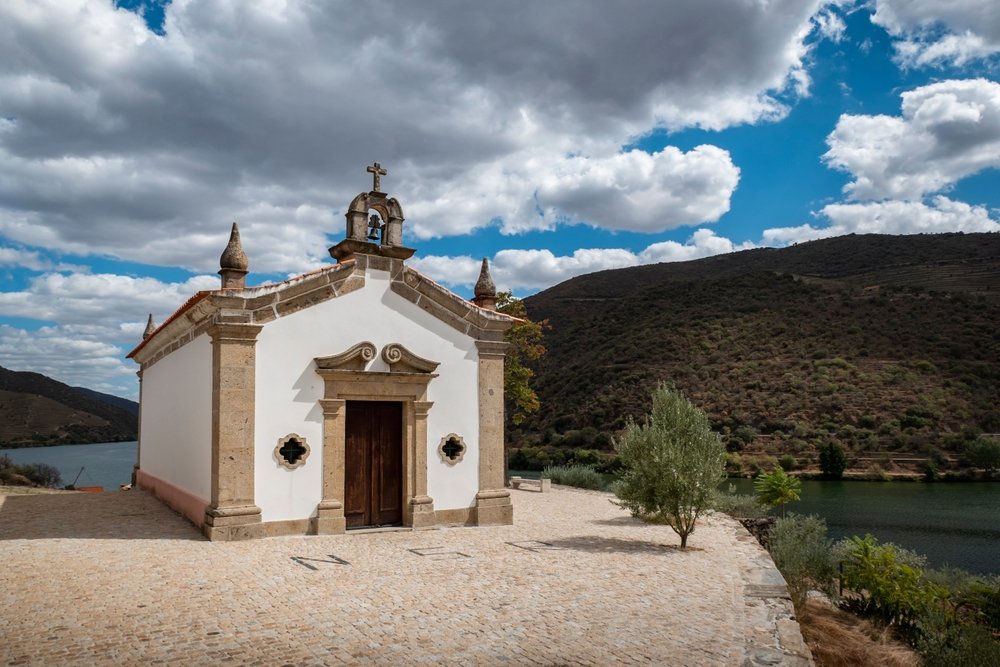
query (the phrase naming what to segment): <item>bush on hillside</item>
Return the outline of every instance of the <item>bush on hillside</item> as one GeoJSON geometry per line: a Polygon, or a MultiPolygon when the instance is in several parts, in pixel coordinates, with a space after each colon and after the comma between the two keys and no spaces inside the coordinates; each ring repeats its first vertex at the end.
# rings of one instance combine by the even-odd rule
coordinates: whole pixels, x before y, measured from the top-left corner
{"type": "Polygon", "coordinates": [[[823,476],[832,479],[841,479],[847,466],[847,459],[844,450],[840,445],[830,442],[820,448],[819,459],[819,465],[823,476]]]}
{"type": "Polygon", "coordinates": [[[982,437],[965,446],[965,456],[971,466],[989,472],[1000,468],[1000,441],[982,437]]]}

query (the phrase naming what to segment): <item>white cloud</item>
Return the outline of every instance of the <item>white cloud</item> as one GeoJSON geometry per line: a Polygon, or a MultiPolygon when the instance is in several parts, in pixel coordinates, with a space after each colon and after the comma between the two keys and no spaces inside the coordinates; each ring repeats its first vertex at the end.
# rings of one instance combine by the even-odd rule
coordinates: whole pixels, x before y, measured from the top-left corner
{"type": "Polygon", "coordinates": [[[86,272],[90,268],[84,266],[53,262],[46,258],[39,251],[0,246],[0,267],[23,268],[33,271],[69,271],[86,272]]]}
{"type": "Polygon", "coordinates": [[[829,227],[815,227],[809,224],[794,227],[766,229],[763,233],[763,243],[770,245],[782,245],[853,233],[908,234],[958,232],[1000,232],[1000,222],[991,217],[988,209],[953,200],[938,195],[929,204],[911,201],[890,201],[827,205],[822,210],[822,216],[829,220],[829,227]]]}
{"type": "Polygon", "coordinates": [[[846,29],[846,25],[843,19],[831,8],[827,8],[817,14],[813,19],[819,34],[825,38],[835,42],[840,42],[843,38],[846,29]]]}
{"type": "Polygon", "coordinates": [[[32,279],[24,290],[0,293],[0,315],[57,323],[33,330],[0,324],[0,365],[14,370],[29,370],[47,375],[65,383],[134,398],[137,389],[135,378],[136,364],[125,359],[126,352],[139,342],[149,313],[160,324],[198,290],[219,288],[218,276],[195,276],[183,282],[166,283],[152,278],[139,278],[114,274],[46,273],[32,279]]]}
{"type": "Polygon", "coordinates": [[[713,146],[701,145],[685,153],[672,146],[651,154],[639,150],[617,153],[604,158],[520,154],[473,170],[463,182],[445,181],[427,186],[423,201],[407,208],[407,214],[431,222],[414,224],[413,231],[419,237],[469,232],[474,225],[469,221],[501,219],[501,231],[510,234],[536,229],[552,229],[561,223],[588,223],[611,229],[657,232],[682,226],[715,221],[729,209],[730,199],[738,183],[740,171],[732,162],[728,152],[713,146]]]}
{"type": "Polygon", "coordinates": [[[183,282],[165,283],[153,278],[140,278],[112,274],[46,273],[32,279],[25,290],[0,293],[0,315],[24,318],[76,327],[75,331],[84,332],[107,341],[138,342],[139,338],[131,338],[138,325],[144,325],[148,314],[153,313],[157,322],[161,322],[195,292],[206,289],[218,289],[220,282],[218,276],[195,276],[183,282]]]}
{"type": "MultiPolygon", "coordinates": [[[[509,249],[498,251],[491,261],[491,273],[499,290],[534,291],[548,287],[576,276],[597,271],[664,262],[683,261],[755,247],[750,243],[735,244],[707,229],[698,229],[685,244],[671,241],[654,243],[639,253],[620,248],[577,249],[570,255],[558,256],[546,249],[509,249]]],[[[411,260],[410,264],[435,280],[452,286],[471,286],[478,277],[482,260],[466,256],[451,257],[431,256],[411,260]]]]}
{"type": "Polygon", "coordinates": [[[137,394],[136,367],[132,362],[125,360],[121,348],[93,336],[91,332],[82,332],[71,327],[45,327],[32,331],[0,324],[0,366],[10,369],[37,372],[73,386],[82,386],[135,399],[137,394]]]}
{"type": "Polygon", "coordinates": [[[902,94],[902,116],[842,115],[827,141],[830,149],[823,157],[830,166],[850,173],[853,179],[844,190],[855,199],[918,199],[926,194],[941,191],[963,178],[988,168],[1000,167],[1000,84],[983,79],[949,80],[920,87],[902,94]]]}
{"type": "Polygon", "coordinates": [[[971,61],[988,58],[1000,52],[1000,6],[993,0],[875,0],[876,11],[872,17],[873,22],[883,27],[897,40],[895,44],[897,59],[903,66],[927,66],[947,64],[962,66],[971,61]]]}
{"type": "MultiPolygon", "coordinates": [[[[626,11],[612,3],[593,3],[584,11],[570,1],[461,5],[442,2],[311,3],[304,0],[265,4],[228,0],[209,3],[176,0],[167,6],[164,37],[150,33],[136,14],[88,0],[14,0],[0,4],[0,235],[19,243],[61,252],[106,254],[129,260],[213,271],[231,220],[239,220],[254,271],[297,272],[324,262],[327,237],[342,230],[344,207],[368,182],[361,167],[377,158],[391,170],[385,184],[407,210],[410,233],[419,237],[464,233],[500,218],[505,232],[549,227],[563,218],[614,229],[659,229],[713,221],[726,210],[738,173],[726,152],[706,146],[684,153],[670,147],[651,159],[620,152],[620,147],[658,127],[715,129],[782,118],[790,98],[808,93],[807,42],[823,0],[634,3],[626,11]],[[666,204],[659,217],[649,211],[666,204]]],[[[835,20],[822,18],[825,34],[835,34],[835,20]]]]}

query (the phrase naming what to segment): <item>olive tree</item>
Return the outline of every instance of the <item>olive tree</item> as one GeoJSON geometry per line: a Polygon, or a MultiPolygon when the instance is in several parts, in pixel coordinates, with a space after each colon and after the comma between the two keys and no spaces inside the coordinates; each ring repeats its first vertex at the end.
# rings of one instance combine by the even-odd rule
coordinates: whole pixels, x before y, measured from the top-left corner
{"type": "Polygon", "coordinates": [[[712,431],[706,415],[671,385],[661,383],[652,395],[652,411],[641,425],[630,419],[622,435],[613,443],[623,465],[623,476],[616,488],[618,505],[630,511],[633,516],[648,522],[669,525],[679,536],[684,549],[701,513],[710,507],[713,496],[724,475],[725,449],[717,435],[712,431]]]}

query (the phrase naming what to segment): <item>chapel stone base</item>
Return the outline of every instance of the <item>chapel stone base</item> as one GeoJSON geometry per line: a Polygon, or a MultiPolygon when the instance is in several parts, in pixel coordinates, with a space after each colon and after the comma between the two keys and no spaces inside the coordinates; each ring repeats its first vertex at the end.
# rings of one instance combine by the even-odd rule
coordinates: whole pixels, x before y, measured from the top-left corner
{"type": "Polygon", "coordinates": [[[319,535],[342,534],[346,532],[346,519],[344,513],[343,504],[339,501],[322,501],[317,507],[317,515],[314,519],[314,532],[319,535]]]}
{"type": "Polygon", "coordinates": [[[420,529],[433,527],[437,525],[437,520],[433,505],[433,500],[428,496],[418,496],[413,498],[409,502],[409,525],[414,529],[420,529]]]}
{"type": "Polygon", "coordinates": [[[233,506],[208,509],[205,514],[205,519],[201,529],[203,533],[210,541],[236,541],[261,538],[264,534],[260,508],[255,505],[233,506]]]}
{"type": "Polygon", "coordinates": [[[513,525],[513,507],[510,500],[509,490],[504,489],[496,490],[480,491],[476,497],[476,525],[513,525]]]}

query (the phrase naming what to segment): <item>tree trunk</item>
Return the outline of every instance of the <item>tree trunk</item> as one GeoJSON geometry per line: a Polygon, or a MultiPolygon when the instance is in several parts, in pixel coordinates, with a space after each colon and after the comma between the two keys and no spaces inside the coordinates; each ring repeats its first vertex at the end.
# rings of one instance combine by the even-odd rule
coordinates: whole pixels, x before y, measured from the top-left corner
{"type": "Polygon", "coordinates": [[[687,539],[688,535],[686,533],[681,535],[680,536],[681,540],[681,544],[680,547],[682,550],[687,548],[686,547],[687,539]]]}

